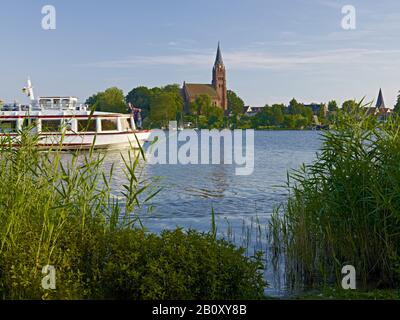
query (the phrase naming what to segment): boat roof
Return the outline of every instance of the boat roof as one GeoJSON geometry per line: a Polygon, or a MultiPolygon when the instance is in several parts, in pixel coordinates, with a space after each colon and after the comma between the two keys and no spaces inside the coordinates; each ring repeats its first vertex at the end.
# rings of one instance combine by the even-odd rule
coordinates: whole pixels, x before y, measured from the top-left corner
{"type": "Polygon", "coordinates": [[[91,115],[95,117],[130,117],[130,114],[126,114],[107,112],[96,111],[92,113],[91,111],[77,110],[52,110],[47,109],[43,110],[19,111],[0,111],[0,116],[21,117],[36,117],[40,116],[47,117],[45,116],[56,117],[58,116],[63,117],[67,116],[78,117],[90,116],[91,115]]]}
{"type": "Polygon", "coordinates": [[[77,100],[78,98],[74,96],[42,96],[38,98],[38,100],[47,99],[62,99],[77,100]]]}

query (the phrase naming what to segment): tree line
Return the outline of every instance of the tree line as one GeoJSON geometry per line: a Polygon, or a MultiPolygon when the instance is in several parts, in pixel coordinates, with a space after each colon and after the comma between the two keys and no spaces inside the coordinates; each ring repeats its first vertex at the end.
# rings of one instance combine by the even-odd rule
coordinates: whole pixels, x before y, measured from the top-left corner
{"type": "Polygon", "coordinates": [[[142,118],[146,120],[145,125],[148,126],[155,125],[153,126],[161,125],[165,122],[178,119],[181,115],[183,111],[183,101],[180,92],[180,86],[174,84],[163,87],[148,88],[143,86],[135,88],[129,92],[126,97],[121,89],[114,87],[108,89],[103,92],[100,92],[92,96],[86,100],[86,104],[98,111],[122,113],[130,112],[126,105],[130,103],[135,107],[142,109],[142,118]]]}
{"type": "MultiPolygon", "coordinates": [[[[98,111],[108,112],[125,113],[129,112],[127,104],[131,103],[133,106],[142,110],[142,117],[144,120],[144,127],[153,128],[167,127],[170,121],[178,121],[178,123],[191,123],[199,128],[219,128],[227,126],[227,118],[222,109],[213,105],[211,99],[208,95],[199,95],[190,105],[188,112],[185,112],[183,99],[180,86],[177,84],[171,84],[166,86],[150,88],[144,86],[140,86],[133,89],[125,96],[121,89],[113,87],[93,95],[86,100],[86,104],[98,111]]],[[[228,91],[228,103],[229,113],[236,116],[243,112],[244,106],[243,100],[233,91],[228,91]]]]}
{"type": "MultiPolygon", "coordinates": [[[[147,128],[157,128],[168,127],[169,121],[176,121],[181,124],[185,123],[197,128],[239,128],[244,129],[248,128],[263,129],[302,129],[317,125],[326,126],[332,123],[339,112],[349,113],[355,110],[359,104],[354,100],[346,100],[340,108],[335,100],[324,103],[317,104],[312,107],[299,102],[293,98],[288,105],[280,104],[267,105],[255,114],[251,115],[246,114],[244,101],[234,91],[228,90],[228,112],[224,113],[222,109],[213,105],[211,98],[207,95],[199,95],[190,105],[188,110],[184,110],[184,103],[180,86],[175,83],[161,87],[148,88],[144,86],[140,86],[133,89],[125,96],[121,89],[113,87],[93,95],[86,100],[86,104],[98,111],[122,113],[128,113],[127,103],[129,103],[142,110],[143,126],[147,128]]],[[[394,111],[400,113],[400,91],[394,111]]]]}
{"type": "MultiPolygon", "coordinates": [[[[332,100],[327,105],[323,103],[315,104],[314,108],[299,102],[293,98],[287,107],[283,104],[274,104],[271,106],[267,105],[253,117],[242,118],[240,127],[264,129],[282,128],[285,129],[302,129],[316,125],[329,125],[333,120],[339,109],[336,101],[332,100]]],[[[352,104],[356,105],[356,101],[347,101],[345,106],[352,104]]]]}

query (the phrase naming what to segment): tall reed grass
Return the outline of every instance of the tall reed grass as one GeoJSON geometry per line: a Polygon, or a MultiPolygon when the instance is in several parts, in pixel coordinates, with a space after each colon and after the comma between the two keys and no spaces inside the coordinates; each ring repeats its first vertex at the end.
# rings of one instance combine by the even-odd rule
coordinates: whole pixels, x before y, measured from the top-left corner
{"type": "Polygon", "coordinates": [[[352,265],[356,267],[358,287],[371,288],[392,288],[399,284],[400,276],[400,119],[396,115],[383,122],[379,122],[375,116],[368,115],[361,103],[352,114],[340,114],[333,130],[322,133],[323,146],[315,161],[310,165],[305,165],[299,169],[290,173],[288,179],[289,200],[283,210],[277,210],[271,221],[272,251],[275,257],[283,255],[285,259],[287,284],[290,288],[307,287],[316,287],[341,283],[342,277],[341,270],[344,265],[352,265]]]}
{"type": "Polygon", "coordinates": [[[104,168],[105,155],[91,150],[62,156],[61,145],[48,152],[42,152],[37,147],[39,137],[30,133],[28,129],[21,132],[18,142],[9,136],[0,140],[0,299],[215,299],[257,298],[263,295],[264,282],[259,269],[263,266],[259,260],[246,258],[242,251],[222,240],[215,239],[215,229],[209,234],[200,234],[194,231],[175,230],[157,235],[146,232],[136,214],[138,207],[145,205],[157,194],[151,181],[142,179],[141,170],[144,157],[143,151],[128,150],[123,159],[126,180],[121,192],[112,188],[113,166],[106,172],[104,168]],[[47,265],[54,265],[56,272],[56,290],[45,290],[41,284],[43,277],[42,268],[47,265]]]}

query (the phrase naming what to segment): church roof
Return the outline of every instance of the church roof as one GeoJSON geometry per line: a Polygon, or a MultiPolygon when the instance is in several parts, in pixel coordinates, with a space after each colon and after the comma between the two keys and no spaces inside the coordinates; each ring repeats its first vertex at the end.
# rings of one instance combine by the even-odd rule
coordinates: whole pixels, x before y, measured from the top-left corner
{"type": "Polygon", "coordinates": [[[212,85],[208,84],[195,84],[185,83],[185,86],[188,96],[194,98],[202,94],[208,95],[213,98],[218,98],[218,95],[215,89],[212,85]]]}
{"type": "Polygon", "coordinates": [[[222,55],[220,48],[220,43],[218,43],[218,47],[217,52],[215,63],[214,65],[216,66],[220,65],[224,65],[222,55]]]}
{"type": "Polygon", "coordinates": [[[386,108],[383,97],[382,90],[380,89],[377,102],[376,104],[376,108],[382,109],[380,108],[386,108]]]}

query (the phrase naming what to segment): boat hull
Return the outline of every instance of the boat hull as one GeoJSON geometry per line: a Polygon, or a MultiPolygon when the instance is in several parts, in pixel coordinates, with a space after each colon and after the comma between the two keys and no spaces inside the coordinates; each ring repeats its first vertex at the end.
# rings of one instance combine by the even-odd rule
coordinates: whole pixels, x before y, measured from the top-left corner
{"type": "MultiPolygon", "coordinates": [[[[61,134],[39,134],[39,143],[36,145],[41,149],[54,149],[58,148],[64,150],[85,150],[93,148],[96,149],[118,149],[131,147],[136,148],[142,147],[144,143],[148,141],[151,133],[151,131],[138,131],[134,132],[124,132],[88,134],[73,134],[67,133],[63,135],[61,134]]],[[[12,136],[13,145],[18,146],[19,137],[18,135],[0,134],[0,137],[12,136]]]]}

